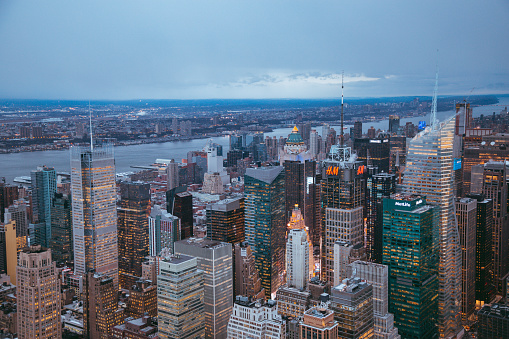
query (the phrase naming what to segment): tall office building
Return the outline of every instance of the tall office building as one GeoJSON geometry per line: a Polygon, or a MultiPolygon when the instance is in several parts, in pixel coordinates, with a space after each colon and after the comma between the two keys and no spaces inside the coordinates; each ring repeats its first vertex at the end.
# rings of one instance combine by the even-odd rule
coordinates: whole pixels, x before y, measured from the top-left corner
{"type": "Polygon", "coordinates": [[[18,199],[19,194],[18,193],[18,187],[14,185],[8,184],[3,183],[5,182],[0,182],[0,222],[4,222],[4,217],[5,209],[7,208],[14,203],[14,201],[18,199]]]}
{"type": "Polygon", "coordinates": [[[118,227],[118,237],[119,259],[118,263],[120,284],[121,287],[127,289],[142,275],[142,263],[149,254],[149,235],[148,218],[150,213],[151,203],[150,184],[139,182],[120,182],[120,200],[117,207],[118,227]]]}
{"type": "Polygon", "coordinates": [[[45,166],[41,166],[37,168],[37,170],[31,172],[32,198],[32,203],[33,221],[35,225],[35,243],[41,244],[43,246],[48,247],[51,239],[51,213],[52,201],[56,192],[56,172],[53,168],[49,168],[45,166]]]}
{"type": "Polygon", "coordinates": [[[246,208],[245,213],[245,228],[246,240],[250,245],[256,260],[256,267],[260,274],[265,293],[268,297],[275,293],[283,283],[286,226],[285,221],[285,207],[284,172],[282,166],[274,167],[250,168],[246,170],[244,191],[246,208]]]}
{"type": "Polygon", "coordinates": [[[19,238],[16,235],[16,225],[15,221],[11,220],[10,222],[4,223],[0,223],[0,227],[2,228],[2,237],[5,242],[5,251],[3,259],[5,263],[5,272],[10,278],[10,282],[14,285],[16,285],[16,272],[18,253],[22,248],[26,247],[26,242],[22,241],[22,244],[20,244],[20,240],[24,239],[23,237],[19,238]],[[22,245],[24,247],[19,246],[22,245]]]}
{"type": "Polygon", "coordinates": [[[329,339],[338,338],[338,323],[334,319],[334,312],[327,307],[327,304],[322,304],[318,306],[311,308],[304,313],[303,318],[299,325],[299,338],[306,339],[329,339]]]}
{"type": "Polygon", "coordinates": [[[390,160],[389,158],[390,166],[390,173],[397,174],[399,170],[405,167],[406,163],[407,140],[407,136],[398,136],[392,135],[390,138],[390,160]]]}
{"type": "Polygon", "coordinates": [[[62,329],[60,315],[61,305],[60,282],[55,262],[51,258],[51,250],[44,248],[39,245],[34,245],[20,252],[16,272],[17,280],[16,284],[17,288],[16,293],[18,321],[17,326],[17,331],[19,339],[30,339],[35,338],[46,339],[62,338],[62,329]]]}
{"type": "Polygon", "coordinates": [[[353,130],[353,134],[352,136],[353,140],[360,138],[362,138],[362,122],[360,121],[355,121],[354,124],[353,130]]]}
{"type": "Polygon", "coordinates": [[[370,262],[360,261],[356,261],[348,265],[347,274],[349,276],[355,276],[365,281],[372,286],[373,290],[374,329],[374,339],[400,339],[401,337],[398,333],[398,329],[394,327],[394,315],[388,312],[389,304],[389,295],[388,291],[389,287],[389,279],[388,266],[370,262]]]}
{"type": "Polygon", "coordinates": [[[84,338],[91,339],[109,339],[113,327],[122,324],[124,317],[124,309],[119,307],[117,300],[118,290],[113,278],[102,274],[89,271],[85,277],[86,287],[84,288],[85,294],[83,312],[84,338]]]}
{"type": "Polygon", "coordinates": [[[160,262],[160,273],[157,278],[157,287],[158,323],[159,337],[162,339],[191,339],[204,338],[205,334],[204,295],[204,274],[202,270],[198,269],[197,259],[193,257],[185,255],[176,255],[178,256],[168,257],[160,262]]]}
{"type": "Polygon", "coordinates": [[[291,229],[288,234],[288,239],[286,247],[286,262],[287,284],[298,289],[304,289],[310,279],[313,268],[313,258],[312,245],[309,239],[309,237],[305,229],[291,229]]]}
{"type": "Polygon", "coordinates": [[[341,284],[331,289],[331,309],[336,313],[334,317],[338,324],[338,338],[355,339],[373,338],[374,332],[373,294],[373,287],[358,277],[354,277],[349,279],[344,279],[341,284]]]}
{"type": "Polygon", "coordinates": [[[347,273],[348,265],[358,260],[364,261],[367,260],[366,255],[365,249],[361,243],[354,245],[350,242],[346,241],[337,241],[334,245],[334,253],[333,280],[329,282],[331,286],[336,286],[340,284],[346,278],[348,278],[347,273]]]}
{"type": "Polygon", "coordinates": [[[500,303],[495,303],[491,305],[486,305],[477,313],[478,321],[478,338],[481,339],[509,338],[509,307],[500,303]]]}
{"type": "Polygon", "coordinates": [[[461,307],[462,323],[467,324],[468,319],[474,314],[476,301],[475,294],[475,289],[476,247],[476,234],[477,212],[477,200],[469,198],[456,199],[456,211],[462,251],[462,272],[461,307]]]}
{"type": "Polygon", "coordinates": [[[161,209],[159,205],[154,205],[148,218],[149,246],[149,255],[153,257],[161,255],[161,251],[164,249],[168,249],[170,253],[174,254],[174,242],[181,240],[181,234],[180,219],[177,217],[161,209]]]}
{"type": "Polygon", "coordinates": [[[322,171],[321,191],[323,213],[322,240],[322,256],[321,261],[322,279],[332,283],[334,278],[334,244],[338,241],[346,241],[351,242],[352,246],[359,245],[363,248],[364,240],[364,232],[363,207],[365,203],[365,183],[364,173],[366,168],[361,162],[357,160],[356,155],[351,153],[351,148],[337,145],[333,145],[330,151],[329,158],[325,161],[322,171]]]}
{"type": "Polygon", "coordinates": [[[488,161],[484,166],[482,193],[486,198],[493,200],[493,246],[494,268],[494,284],[500,294],[504,289],[504,282],[507,278],[509,274],[509,217],[507,207],[508,192],[507,177],[507,168],[505,162],[498,162],[488,161]]]}
{"type": "Polygon", "coordinates": [[[495,295],[495,288],[493,278],[493,267],[494,263],[493,258],[493,201],[490,199],[485,199],[483,195],[469,195],[469,197],[477,200],[476,219],[476,246],[475,269],[475,292],[476,306],[481,307],[486,303],[490,303],[495,295]]]}
{"type": "Polygon", "coordinates": [[[466,101],[462,103],[456,103],[455,128],[455,134],[461,136],[466,134],[466,130],[471,127],[472,121],[473,121],[472,116],[472,108],[470,107],[470,103],[466,103],[466,101]]]}
{"type": "Polygon", "coordinates": [[[382,172],[389,173],[390,169],[390,146],[389,137],[385,134],[381,134],[376,138],[364,138],[354,139],[353,147],[357,153],[358,160],[361,161],[366,165],[372,165],[378,167],[379,171],[382,172]]]}
{"type": "Polygon", "coordinates": [[[311,130],[310,139],[310,152],[313,158],[316,158],[320,151],[319,136],[318,132],[314,129],[311,130]]]}
{"type": "Polygon", "coordinates": [[[215,203],[207,205],[206,209],[207,227],[207,237],[212,240],[227,242],[233,245],[245,241],[245,229],[244,231],[245,216],[244,197],[239,198],[236,198],[221,200],[215,203]]]}
{"type": "Polygon", "coordinates": [[[242,242],[234,245],[235,273],[235,296],[243,296],[251,298],[255,300],[261,299],[265,299],[265,291],[261,285],[261,279],[258,271],[255,266],[255,258],[252,252],[251,248],[247,242],[242,242]]]}
{"type": "Polygon", "coordinates": [[[59,263],[67,263],[73,261],[73,234],[72,229],[71,200],[69,196],[59,193],[55,193],[51,208],[51,226],[52,230],[51,232],[50,247],[52,250],[52,256],[53,260],[59,263]]]}
{"type": "Polygon", "coordinates": [[[439,284],[438,269],[438,208],[427,204],[424,197],[413,195],[394,195],[389,199],[384,199],[383,204],[384,208],[383,255],[383,264],[389,267],[389,311],[393,313],[396,325],[403,338],[438,338],[439,333],[437,327],[439,284]]]}
{"type": "Polygon", "coordinates": [[[232,263],[232,244],[200,238],[190,238],[175,243],[175,253],[196,257],[198,262],[198,268],[204,271],[204,298],[205,330],[205,338],[213,338],[222,339],[226,338],[228,320],[232,310],[233,280],[232,263]]]}
{"type": "MultiPolygon", "coordinates": [[[[440,337],[451,337],[462,331],[461,322],[461,248],[456,218],[454,211],[453,178],[453,155],[454,117],[443,123],[438,123],[418,134],[409,144],[405,170],[402,184],[403,192],[409,194],[418,194],[426,197],[427,203],[438,206],[439,218],[439,294],[438,298],[439,316],[438,320],[440,337]]],[[[400,327],[400,333],[404,333],[400,327]]]]}
{"type": "Polygon", "coordinates": [[[74,252],[74,265],[75,273],[84,276],[88,271],[93,270],[97,273],[107,275],[113,278],[114,284],[118,287],[118,267],[117,222],[115,172],[113,145],[105,144],[101,147],[73,146],[71,150],[71,182],[74,252]]]}
{"type": "Polygon", "coordinates": [[[276,302],[272,300],[264,301],[253,301],[246,297],[237,296],[233,308],[228,324],[227,339],[263,339],[267,338],[274,339],[282,339],[286,338],[286,326],[285,322],[278,313],[276,302]]]}
{"type": "Polygon", "coordinates": [[[373,175],[369,175],[367,179],[366,205],[367,209],[366,236],[366,243],[365,245],[368,259],[373,262],[380,263],[382,262],[383,225],[383,208],[382,201],[384,197],[388,197],[392,194],[396,193],[395,176],[394,174],[382,173],[373,175]]]}
{"type": "Polygon", "coordinates": [[[28,242],[29,231],[28,214],[28,210],[27,205],[23,199],[14,200],[13,204],[6,208],[4,215],[4,222],[8,224],[11,220],[15,221],[16,227],[16,236],[20,239],[24,239],[25,245],[23,246],[27,246],[28,242]]]}
{"type": "Polygon", "coordinates": [[[396,115],[390,115],[389,118],[389,133],[394,134],[392,133],[396,134],[397,133],[400,126],[400,117],[396,115]]]}
{"type": "Polygon", "coordinates": [[[153,317],[157,317],[157,287],[156,285],[157,281],[152,282],[152,281],[140,279],[135,282],[135,284],[129,287],[129,298],[127,304],[126,310],[127,316],[135,318],[140,318],[146,315],[153,317]]]}
{"type": "Polygon", "coordinates": [[[193,208],[192,195],[186,191],[186,187],[184,186],[182,187],[178,187],[175,189],[167,191],[167,211],[173,215],[179,218],[181,222],[180,226],[181,228],[181,233],[180,238],[183,239],[193,236],[194,232],[193,227],[193,208]]]}

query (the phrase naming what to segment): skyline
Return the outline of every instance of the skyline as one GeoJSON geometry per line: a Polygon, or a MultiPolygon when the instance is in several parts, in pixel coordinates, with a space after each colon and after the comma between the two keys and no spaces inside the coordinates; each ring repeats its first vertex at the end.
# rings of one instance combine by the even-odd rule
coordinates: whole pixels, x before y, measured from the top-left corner
{"type": "Polygon", "coordinates": [[[0,55],[0,97],[6,99],[116,100],[145,99],[232,99],[337,98],[340,94],[341,71],[345,71],[345,97],[430,96],[433,88],[438,48],[439,80],[439,95],[509,94],[509,66],[504,62],[509,55],[509,48],[493,37],[509,29],[509,23],[504,19],[509,13],[509,4],[502,1],[492,1],[481,7],[478,3],[453,1],[444,4],[438,1],[417,4],[395,1],[381,3],[370,1],[360,4],[327,1],[317,4],[283,1],[275,4],[264,1],[253,3],[239,3],[231,1],[182,3],[155,1],[142,6],[136,1],[82,4],[54,1],[50,7],[45,3],[4,1],[0,6],[0,41],[3,51],[0,55]]]}

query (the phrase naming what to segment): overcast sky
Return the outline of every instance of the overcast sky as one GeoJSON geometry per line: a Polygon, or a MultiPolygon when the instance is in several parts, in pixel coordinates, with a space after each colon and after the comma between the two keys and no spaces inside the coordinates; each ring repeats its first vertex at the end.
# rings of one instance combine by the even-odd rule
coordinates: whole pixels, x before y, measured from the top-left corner
{"type": "Polygon", "coordinates": [[[345,96],[360,97],[412,95],[432,95],[438,48],[439,78],[439,95],[453,94],[468,95],[475,86],[473,94],[509,93],[509,0],[491,1],[387,1],[339,1],[222,0],[104,1],[20,1],[0,0],[0,98],[81,99],[119,99],[270,98],[309,98],[336,97],[340,95],[341,71],[345,71],[345,96]]]}

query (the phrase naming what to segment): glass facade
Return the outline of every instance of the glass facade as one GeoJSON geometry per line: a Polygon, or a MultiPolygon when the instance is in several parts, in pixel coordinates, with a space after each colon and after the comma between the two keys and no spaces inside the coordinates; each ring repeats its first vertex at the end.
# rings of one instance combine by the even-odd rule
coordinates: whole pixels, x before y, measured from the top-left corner
{"type": "Polygon", "coordinates": [[[53,168],[43,167],[39,167],[36,171],[31,171],[32,187],[32,205],[33,219],[35,226],[35,243],[40,244],[45,247],[48,247],[51,239],[51,221],[52,201],[56,192],[56,172],[53,168]]]}
{"type": "Polygon", "coordinates": [[[438,213],[437,208],[426,204],[425,199],[418,196],[401,196],[393,195],[392,199],[383,199],[383,264],[389,267],[389,312],[394,314],[395,323],[402,337],[412,339],[421,339],[438,338],[437,320],[438,312],[438,213]]]}

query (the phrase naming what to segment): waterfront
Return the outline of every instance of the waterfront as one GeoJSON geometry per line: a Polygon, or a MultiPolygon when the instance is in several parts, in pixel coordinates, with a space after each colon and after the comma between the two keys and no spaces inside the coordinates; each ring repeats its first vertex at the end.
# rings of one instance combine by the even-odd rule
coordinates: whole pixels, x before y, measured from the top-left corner
{"type": "MultiPolygon", "coordinates": [[[[208,139],[191,139],[193,140],[161,143],[145,144],[119,147],[115,147],[115,160],[117,173],[139,170],[131,168],[132,165],[144,166],[154,163],[156,159],[175,159],[179,161],[186,158],[188,151],[203,149],[208,139]]],[[[70,150],[51,150],[48,151],[0,154],[0,177],[5,177],[7,182],[12,182],[15,177],[22,176],[29,176],[31,171],[42,165],[53,167],[59,172],[70,172],[70,150]]],[[[509,106],[509,97],[501,96],[498,106],[489,106],[475,107],[472,112],[475,118],[482,114],[486,116],[496,112],[500,112],[505,106],[509,106]]],[[[387,130],[388,126],[388,120],[363,123],[363,130],[364,134],[372,125],[375,129],[387,130]]],[[[225,155],[229,148],[229,136],[211,137],[215,143],[222,145],[225,155]]],[[[264,135],[274,137],[286,136],[291,132],[291,128],[279,128],[264,135]]],[[[411,122],[417,125],[421,119],[429,123],[429,113],[424,117],[414,117],[401,119],[401,125],[411,122]]],[[[438,112],[438,117],[441,121],[452,115],[454,111],[438,112]]],[[[318,133],[322,132],[321,126],[316,126],[318,133]]],[[[349,132],[350,125],[346,125],[345,133],[349,132]]],[[[339,126],[333,126],[336,130],[339,135],[339,126]]]]}

